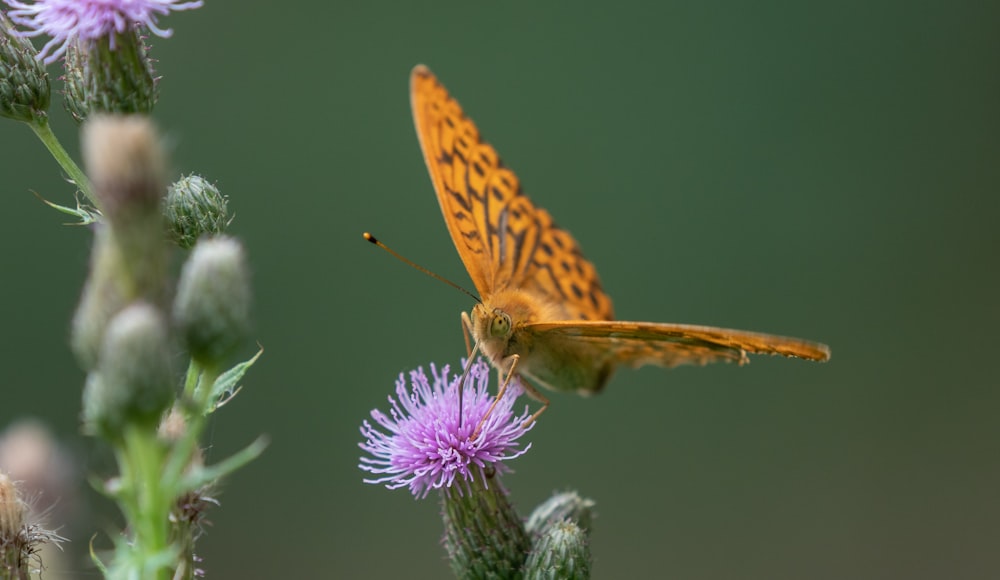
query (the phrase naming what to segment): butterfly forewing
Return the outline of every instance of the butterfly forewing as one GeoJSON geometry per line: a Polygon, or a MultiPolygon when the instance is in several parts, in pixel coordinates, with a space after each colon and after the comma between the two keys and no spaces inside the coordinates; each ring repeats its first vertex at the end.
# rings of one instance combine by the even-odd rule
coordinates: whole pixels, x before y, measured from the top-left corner
{"type": "Polygon", "coordinates": [[[417,66],[411,75],[411,102],[418,136],[448,229],[464,264],[480,294],[485,298],[501,289],[518,288],[559,304],[566,319],[611,319],[613,314],[610,300],[602,289],[594,267],[584,258],[572,236],[555,225],[547,211],[536,207],[523,193],[517,176],[503,164],[494,148],[481,140],[478,129],[448,92],[426,67],[417,66]]]}
{"type": "Polygon", "coordinates": [[[450,234],[464,264],[478,291],[482,294],[492,287],[491,253],[486,245],[485,227],[486,217],[478,200],[479,192],[472,192],[467,179],[469,167],[466,160],[470,148],[480,143],[476,126],[467,120],[457,102],[450,98],[446,90],[426,68],[417,66],[411,76],[411,105],[417,133],[428,169],[450,234]]]}

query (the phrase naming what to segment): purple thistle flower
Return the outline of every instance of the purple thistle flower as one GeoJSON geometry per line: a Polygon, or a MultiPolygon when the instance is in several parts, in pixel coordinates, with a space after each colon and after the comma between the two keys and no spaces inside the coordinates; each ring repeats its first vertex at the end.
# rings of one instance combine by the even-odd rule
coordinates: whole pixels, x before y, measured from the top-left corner
{"type": "Polygon", "coordinates": [[[22,36],[32,37],[44,34],[52,37],[39,54],[38,58],[49,65],[65,53],[70,42],[81,41],[93,41],[106,36],[110,38],[110,48],[115,49],[115,33],[122,34],[137,24],[142,25],[158,36],[166,38],[172,34],[172,30],[158,28],[157,18],[170,12],[199,8],[204,4],[202,0],[179,2],[175,0],[36,0],[32,2],[17,0],[3,0],[12,9],[7,12],[10,20],[28,29],[18,33],[22,36]]]}
{"type": "MultiPolygon", "coordinates": [[[[384,431],[364,420],[360,433],[368,440],[358,446],[372,456],[362,456],[359,467],[364,471],[382,475],[374,479],[364,479],[365,483],[384,484],[390,489],[408,486],[415,497],[425,498],[431,490],[450,487],[457,479],[467,482],[492,467],[499,474],[509,469],[501,462],[520,456],[530,448],[530,442],[522,450],[518,441],[533,425],[524,425],[529,417],[527,405],[522,415],[516,417],[511,408],[523,389],[515,378],[506,393],[487,418],[475,439],[470,438],[495,398],[488,391],[490,367],[480,359],[472,367],[466,381],[461,423],[459,419],[458,388],[461,376],[449,377],[449,368],[446,364],[439,372],[435,365],[430,364],[433,387],[421,367],[409,373],[411,386],[408,391],[402,372],[396,383],[396,399],[388,398],[391,408],[389,416],[376,409],[371,412],[372,418],[384,431]]],[[[483,484],[487,485],[486,476],[482,474],[483,484]]]]}

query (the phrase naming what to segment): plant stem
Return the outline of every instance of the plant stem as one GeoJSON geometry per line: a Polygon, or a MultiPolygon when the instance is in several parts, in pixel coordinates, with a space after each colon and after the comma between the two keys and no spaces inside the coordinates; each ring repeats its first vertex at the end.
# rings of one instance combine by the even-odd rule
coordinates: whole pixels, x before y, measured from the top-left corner
{"type": "Polygon", "coordinates": [[[128,477],[130,481],[124,482],[131,495],[126,514],[134,534],[132,548],[139,577],[166,580],[170,578],[169,513],[174,499],[173,489],[176,481],[164,477],[163,470],[165,455],[163,445],[155,433],[137,427],[129,429],[124,438],[124,457],[128,463],[128,469],[123,465],[121,469],[123,478],[128,477]]]}
{"type": "MultiPolygon", "coordinates": [[[[202,432],[212,403],[213,386],[219,375],[217,370],[203,367],[192,359],[185,379],[183,399],[188,403],[181,408],[185,409],[186,432],[174,445],[168,458],[164,476],[179,483],[176,489],[180,495],[174,500],[175,508],[183,510],[183,506],[176,506],[177,502],[195,502],[200,500],[200,489],[190,489],[180,484],[187,469],[196,455],[202,432]]],[[[174,578],[186,580],[194,578],[196,573],[196,562],[194,556],[195,535],[192,522],[183,517],[177,517],[173,525],[175,533],[176,546],[181,550],[177,558],[178,568],[174,578]]]]}
{"type": "Polygon", "coordinates": [[[84,173],[68,154],[52,131],[47,118],[43,117],[32,123],[28,123],[29,126],[46,147],[61,167],[69,176],[72,181],[94,207],[100,208],[93,193],[91,184],[84,173]]]}
{"type": "Polygon", "coordinates": [[[185,409],[185,420],[187,428],[184,434],[173,446],[170,452],[164,472],[164,478],[173,481],[179,481],[194,454],[202,433],[207,415],[210,409],[213,386],[220,373],[214,369],[203,368],[192,360],[188,369],[184,389],[184,398],[187,403],[180,408],[185,409]]]}

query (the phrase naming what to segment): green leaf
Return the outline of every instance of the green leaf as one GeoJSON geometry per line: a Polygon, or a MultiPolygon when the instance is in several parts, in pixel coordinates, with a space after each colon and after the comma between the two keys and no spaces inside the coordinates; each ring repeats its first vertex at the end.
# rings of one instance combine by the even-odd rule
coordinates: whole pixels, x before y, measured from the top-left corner
{"type": "Polygon", "coordinates": [[[94,548],[94,541],[97,536],[96,532],[95,534],[91,536],[89,544],[89,553],[92,561],[105,578],[108,576],[108,570],[103,561],[101,561],[94,548]]]}
{"type": "Polygon", "coordinates": [[[210,400],[214,402],[208,412],[209,413],[213,412],[233,399],[242,387],[238,385],[239,382],[250,368],[264,352],[262,346],[253,357],[246,361],[239,363],[233,367],[219,375],[212,387],[212,391],[210,400]]]}
{"type": "Polygon", "coordinates": [[[213,465],[200,467],[192,470],[185,474],[180,484],[181,489],[188,491],[196,490],[209,483],[214,482],[244,466],[260,456],[269,443],[268,438],[264,436],[260,436],[247,447],[233,455],[213,465]]]}
{"type": "Polygon", "coordinates": [[[101,221],[102,217],[101,213],[95,208],[84,205],[78,199],[76,209],[60,205],[45,199],[35,192],[33,192],[40,201],[62,213],[74,216],[80,220],[78,223],[72,223],[66,225],[87,225],[101,221]]]}

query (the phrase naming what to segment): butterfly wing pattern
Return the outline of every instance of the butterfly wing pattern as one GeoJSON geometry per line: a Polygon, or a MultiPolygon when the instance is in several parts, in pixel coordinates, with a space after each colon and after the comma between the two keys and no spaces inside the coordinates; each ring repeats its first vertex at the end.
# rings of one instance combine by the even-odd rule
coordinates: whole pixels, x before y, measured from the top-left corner
{"type": "Polygon", "coordinates": [[[577,243],[568,232],[557,227],[546,210],[536,207],[523,192],[518,177],[503,164],[494,148],[481,140],[478,129],[444,87],[425,66],[416,66],[411,77],[411,99],[418,136],[447,227],[464,264],[481,296],[487,297],[509,288],[519,288],[540,297],[548,297],[563,310],[562,317],[569,320],[609,320],[614,317],[610,298],[604,293],[594,267],[582,254],[577,243]]]}
{"type": "Polygon", "coordinates": [[[747,354],[777,354],[819,361],[829,359],[828,346],[794,338],[736,330],[680,324],[614,321],[611,300],[603,291],[595,269],[569,233],[557,227],[547,211],[534,205],[523,193],[517,176],[502,163],[495,149],[480,138],[479,130],[428,68],[418,64],[411,74],[411,102],[418,137],[448,230],[466,268],[483,301],[474,309],[470,329],[496,367],[509,370],[512,357],[520,359],[517,372],[555,390],[575,390],[585,394],[599,391],[616,366],[703,364],[714,362],[747,363],[747,354]],[[505,332],[490,333],[499,311],[510,317],[505,332]]]}
{"type": "Polygon", "coordinates": [[[827,361],[830,354],[827,345],[795,338],[754,332],[697,325],[620,321],[610,323],[582,321],[554,321],[534,324],[530,327],[537,332],[575,339],[584,342],[595,342],[606,344],[614,359],[634,367],[650,364],[669,367],[685,364],[703,365],[714,362],[734,362],[741,364],[748,362],[746,353],[780,355],[818,361],[827,361]]]}

